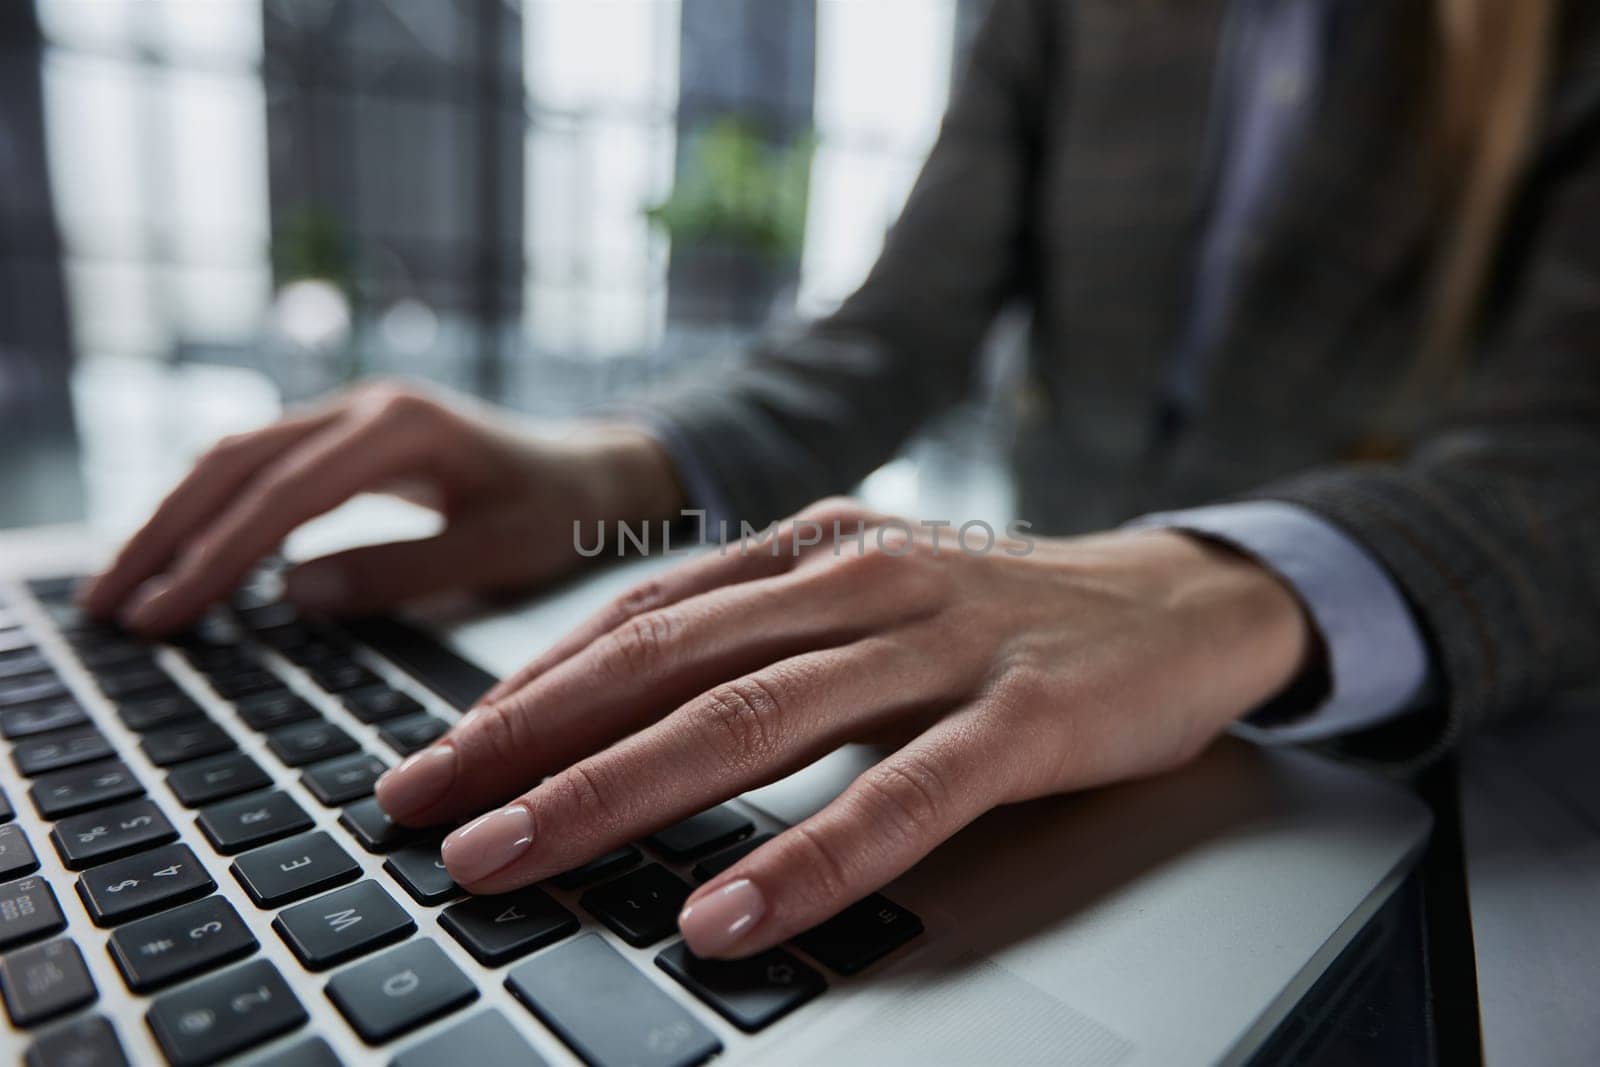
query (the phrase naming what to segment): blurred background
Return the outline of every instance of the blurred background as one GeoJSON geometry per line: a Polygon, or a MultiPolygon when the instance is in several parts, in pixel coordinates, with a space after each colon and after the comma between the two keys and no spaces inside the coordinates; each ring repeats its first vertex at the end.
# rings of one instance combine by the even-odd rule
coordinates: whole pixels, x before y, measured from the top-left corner
{"type": "MultiPolygon", "coordinates": [[[[983,0],[9,0],[0,6],[0,526],[89,518],[116,526],[132,520],[210,438],[272,419],[279,406],[369,374],[412,374],[540,416],[566,415],[622,397],[666,375],[707,373],[746,350],[752,334],[789,318],[826,313],[864,277],[928,150],[983,0]]],[[[882,489],[932,475],[912,457],[877,476],[882,489]]]]}

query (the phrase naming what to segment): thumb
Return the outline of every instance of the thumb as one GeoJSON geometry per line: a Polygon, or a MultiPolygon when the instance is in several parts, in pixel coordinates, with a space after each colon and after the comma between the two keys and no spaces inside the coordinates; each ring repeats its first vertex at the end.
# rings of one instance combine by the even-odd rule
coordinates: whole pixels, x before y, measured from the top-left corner
{"type": "Polygon", "coordinates": [[[285,577],[285,597],[301,608],[324,614],[352,616],[377,612],[415,598],[450,590],[477,590],[533,582],[570,568],[580,557],[563,554],[551,544],[549,531],[529,529],[525,524],[511,530],[506,523],[483,519],[456,521],[436,535],[427,538],[361,547],[312,560],[292,568],[285,577]]]}

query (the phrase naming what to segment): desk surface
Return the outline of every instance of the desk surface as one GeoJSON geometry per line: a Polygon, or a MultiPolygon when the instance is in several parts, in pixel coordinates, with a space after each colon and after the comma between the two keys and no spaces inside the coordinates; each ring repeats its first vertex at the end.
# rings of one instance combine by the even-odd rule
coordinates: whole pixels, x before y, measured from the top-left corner
{"type": "Polygon", "coordinates": [[[1600,694],[1564,703],[1542,717],[1479,737],[1464,751],[1461,763],[1462,827],[1478,977],[1479,1005],[1485,1061],[1490,1064],[1530,1063],[1588,1065],[1600,1062],[1600,1014],[1595,1003],[1600,984],[1600,929],[1595,901],[1600,900],[1600,777],[1594,768],[1600,751],[1600,694]]]}

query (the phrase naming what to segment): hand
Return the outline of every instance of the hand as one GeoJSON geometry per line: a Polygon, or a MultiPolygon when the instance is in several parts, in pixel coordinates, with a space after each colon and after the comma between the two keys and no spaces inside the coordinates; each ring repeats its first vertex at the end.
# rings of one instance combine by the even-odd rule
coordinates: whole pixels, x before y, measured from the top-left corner
{"type": "Polygon", "coordinates": [[[392,491],[439,510],[447,525],[434,537],[352,550],[301,565],[287,575],[287,596],[305,608],[342,615],[375,611],[409,598],[453,588],[478,590],[529,584],[570,569],[582,559],[572,548],[571,522],[675,516],[682,502],[670,462],[647,434],[628,427],[587,426],[563,441],[538,441],[480,411],[416,388],[385,383],[359,386],[263,429],[223,439],[205,455],[83,595],[83,607],[98,619],[116,616],[132,630],[157,635],[193,622],[212,601],[227,594],[297,526],[363,492],[392,491]]]}
{"type": "Polygon", "coordinates": [[[672,822],[792,772],[847,741],[891,741],[897,747],[823,810],[759,848],[694,893],[679,920],[692,951],[707,957],[745,956],[800,933],[896,877],[969,821],[997,805],[1163,771],[1192,758],[1235,718],[1273,696],[1300,672],[1311,642],[1311,627],[1294,596],[1265,569],[1235,553],[1179,533],[1156,531],[1034,542],[1033,551],[1004,540],[983,556],[964,553],[946,530],[941,548],[848,503],[827,502],[801,515],[830,533],[816,546],[789,525],[775,543],[696,558],[631,592],[493,691],[446,736],[379,780],[378,801],[398,822],[447,823],[511,800],[445,838],[442,857],[455,881],[474,893],[500,893],[559,873],[672,822]],[[851,536],[858,520],[868,524],[862,547],[851,536]],[[836,519],[846,535],[836,550],[831,534],[836,519]]]}

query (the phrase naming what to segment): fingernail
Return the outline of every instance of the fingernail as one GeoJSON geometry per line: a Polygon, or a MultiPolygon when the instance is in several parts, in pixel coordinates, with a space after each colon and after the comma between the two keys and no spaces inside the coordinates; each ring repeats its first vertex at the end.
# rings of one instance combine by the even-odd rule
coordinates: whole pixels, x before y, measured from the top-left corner
{"type": "Polygon", "coordinates": [[[137,630],[147,628],[159,619],[164,602],[173,589],[173,582],[164,576],[148,579],[136,589],[119,615],[119,621],[128,628],[137,630]]]}
{"type": "Polygon", "coordinates": [[[285,597],[298,606],[315,611],[334,611],[350,601],[350,582],[343,569],[336,564],[324,562],[313,562],[291,569],[285,577],[285,597]]]}
{"type": "Polygon", "coordinates": [[[687,905],[679,915],[679,927],[691,950],[700,957],[715,957],[726,953],[758,923],[765,911],[765,903],[760,891],[749,879],[739,879],[687,905]]]}
{"type": "Polygon", "coordinates": [[[509,865],[529,849],[533,839],[533,821],[530,812],[522,804],[513,804],[482,816],[446,837],[442,845],[441,856],[454,880],[464,885],[479,881],[509,865]]]}
{"type": "Polygon", "coordinates": [[[457,770],[457,756],[454,744],[440,743],[411,756],[396,767],[384,773],[376,782],[375,793],[380,807],[392,818],[398,820],[420,813],[443,799],[455,781],[457,770]]]}

